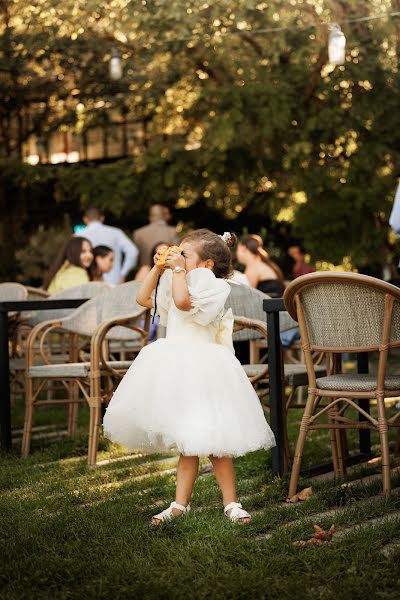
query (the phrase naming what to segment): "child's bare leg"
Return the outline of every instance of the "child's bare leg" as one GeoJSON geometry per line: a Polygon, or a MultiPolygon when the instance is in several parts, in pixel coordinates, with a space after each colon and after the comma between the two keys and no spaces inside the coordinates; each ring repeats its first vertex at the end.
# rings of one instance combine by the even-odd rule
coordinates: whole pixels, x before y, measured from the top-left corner
{"type": "Polygon", "coordinates": [[[212,463],[215,476],[222,493],[224,507],[231,502],[237,502],[234,468],[232,458],[228,457],[221,457],[209,456],[212,463]]]}
{"type": "MultiPolygon", "coordinates": [[[[236,487],[234,468],[232,457],[221,457],[209,456],[212,463],[215,476],[222,493],[224,506],[226,506],[232,502],[237,502],[236,487]]],[[[249,518],[238,519],[241,522],[246,522],[250,520],[249,518]]]]}
{"type": "MultiPolygon", "coordinates": [[[[194,484],[197,476],[199,463],[199,457],[195,456],[188,456],[180,455],[177,471],[176,492],[176,502],[185,506],[189,503],[191,498],[194,484]]],[[[179,515],[181,511],[173,509],[179,515]]]]}
{"type": "MultiPolygon", "coordinates": [[[[186,456],[180,455],[177,471],[176,492],[176,497],[175,501],[183,506],[187,506],[191,498],[194,484],[198,471],[199,461],[199,457],[195,456],[186,456]]],[[[172,513],[175,517],[181,515],[182,511],[172,507],[172,513]]],[[[152,518],[152,524],[159,524],[159,520],[152,518]]]]}

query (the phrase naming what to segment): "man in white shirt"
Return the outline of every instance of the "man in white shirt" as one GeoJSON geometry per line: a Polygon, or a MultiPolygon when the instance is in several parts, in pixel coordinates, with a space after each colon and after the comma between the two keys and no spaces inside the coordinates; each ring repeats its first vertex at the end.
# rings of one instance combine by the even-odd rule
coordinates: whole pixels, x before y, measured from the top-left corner
{"type": "Polygon", "coordinates": [[[104,215],[101,210],[93,207],[87,209],[83,218],[86,228],[80,231],[79,235],[86,238],[91,242],[93,247],[100,245],[104,245],[109,247],[114,251],[115,257],[113,266],[110,272],[104,274],[103,276],[105,283],[116,284],[123,283],[129,271],[136,266],[138,258],[139,252],[137,247],[120,228],[104,225],[104,215]],[[122,254],[124,255],[122,263],[122,254]]]}

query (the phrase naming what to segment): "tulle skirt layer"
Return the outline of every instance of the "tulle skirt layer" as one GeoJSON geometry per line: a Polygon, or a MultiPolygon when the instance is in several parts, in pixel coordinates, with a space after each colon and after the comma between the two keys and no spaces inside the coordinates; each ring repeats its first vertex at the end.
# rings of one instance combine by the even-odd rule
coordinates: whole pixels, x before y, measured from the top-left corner
{"type": "Polygon", "coordinates": [[[226,347],[213,343],[192,343],[188,340],[162,339],[147,346],[142,350],[117,388],[107,409],[103,424],[106,437],[129,448],[153,452],[167,452],[174,450],[186,455],[240,456],[260,448],[268,449],[275,445],[274,436],[266,420],[258,398],[239,362],[226,347]]]}

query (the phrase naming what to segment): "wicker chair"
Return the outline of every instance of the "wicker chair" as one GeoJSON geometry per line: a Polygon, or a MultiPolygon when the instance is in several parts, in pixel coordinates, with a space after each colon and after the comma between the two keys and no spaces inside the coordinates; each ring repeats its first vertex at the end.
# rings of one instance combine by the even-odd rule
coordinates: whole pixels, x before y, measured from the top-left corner
{"type": "MultiPolygon", "coordinates": [[[[24,377],[21,377],[25,370],[25,351],[26,339],[33,327],[39,323],[46,321],[57,319],[61,319],[72,313],[74,309],[52,309],[54,310],[32,311],[20,314],[13,335],[13,352],[10,360],[11,388],[14,395],[19,391],[24,391],[24,377]]],[[[90,299],[105,291],[109,286],[102,282],[91,282],[75,286],[51,296],[44,290],[26,287],[28,294],[28,299],[45,300],[79,299],[84,298],[90,299]]],[[[54,360],[61,362],[68,360],[68,344],[59,333],[55,343],[54,336],[50,337],[48,342],[51,346],[51,352],[54,360]]],[[[37,357],[37,364],[43,364],[39,353],[37,357]]]]}
{"type": "MultiPolygon", "coordinates": [[[[263,308],[263,301],[271,297],[249,286],[230,281],[231,291],[226,301],[225,306],[226,309],[231,308],[234,315],[239,315],[254,320],[265,323],[266,315],[263,308]]],[[[259,330],[243,327],[234,332],[233,337],[233,342],[249,342],[249,355],[251,363],[265,362],[265,355],[267,348],[267,344],[259,330]],[[264,357],[261,362],[260,355],[264,351],[264,357]]],[[[280,313],[280,330],[283,331],[298,326],[286,312],[280,313]]]]}
{"type": "MultiPolygon", "coordinates": [[[[109,360],[109,341],[136,341],[135,345],[130,345],[130,352],[136,355],[147,342],[147,330],[138,325],[149,312],[135,303],[135,298],[140,282],[130,282],[105,291],[78,308],[70,315],[62,319],[40,323],[33,328],[27,340],[26,383],[26,404],[25,421],[22,445],[22,456],[26,457],[29,453],[31,436],[33,411],[36,406],[48,404],[78,404],[86,401],[89,405],[90,411],[88,464],[95,465],[100,425],[101,403],[109,401],[114,387],[114,380],[123,376],[131,364],[133,360],[109,360]],[[55,330],[69,334],[70,361],[61,364],[52,361],[52,357],[45,353],[47,336],[55,330]],[[68,394],[66,398],[40,399],[39,395],[48,380],[61,382],[68,394]],[[78,351],[78,338],[90,339],[90,360],[81,360],[78,351]],[[44,365],[34,365],[38,348],[44,365]],[[71,393],[71,383],[75,391],[71,393]],[[79,398],[79,390],[83,396],[79,398]]],[[[149,319],[145,319],[147,327],[149,319]]]]}
{"type": "Polygon", "coordinates": [[[18,283],[10,282],[6,282],[4,283],[0,283],[0,301],[4,302],[9,301],[22,301],[26,300],[28,296],[28,292],[26,288],[22,285],[18,283]]]}
{"type": "MultiPolygon", "coordinates": [[[[105,282],[89,282],[75,286],[46,297],[50,300],[82,299],[90,299],[95,297],[110,288],[105,282]]],[[[25,321],[32,327],[41,322],[56,319],[61,319],[71,314],[76,309],[72,309],[67,309],[48,310],[38,311],[33,311],[25,315],[25,321]]]]}
{"type": "MultiPolygon", "coordinates": [[[[292,405],[292,401],[296,388],[308,385],[307,370],[305,364],[284,363],[283,368],[283,382],[285,387],[289,387],[290,391],[288,397],[284,403],[284,449],[285,469],[289,468],[290,462],[290,453],[289,442],[287,432],[287,419],[289,409],[293,407],[299,408],[304,406],[297,404],[292,405]]],[[[263,363],[252,363],[247,365],[243,365],[245,372],[260,398],[264,411],[269,410],[269,406],[265,399],[269,393],[269,388],[268,365],[263,363]]],[[[257,339],[267,347],[267,327],[265,322],[255,319],[251,319],[239,316],[234,316],[234,336],[244,331],[252,333],[253,339],[257,339]],[[255,333],[259,338],[254,338],[255,333]]],[[[320,377],[327,374],[324,366],[316,365],[315,368],[320,377]]]]}
{"type": "MultiPolygon", "coordinates": [[[[13,301],[24,301],[28,298],[28,293],[25,287],[19,283],[9,282],[0,283],[0,302],[13,301]]],[[[12,311],[8,312],[9,322],[9,329],[8,334],[11,341],[11,356],[15,351],[15,334],[18,322],[18,312],[12,311]]]]}
{"type": "Polygon", "coordinates": [[[388,353],[391,348],[400,347],[400,290],[394,286],[371,277],[349,273],[334,273],[330,272],[305,275],[293,281],[285,291],[284,298],[286,306],[291,316],[299,321],[302,345],[308,374],[309,390],[307,402],[302,419],[293,464],[289,489],[289,498],[296,493],[302,455],[307,433],[314,429],[329,429],[335,472],[339,477],[345,471],[341,430],[367,428],[379,431],[382,459],[383,489],[387,495],[391,490],[388,427],[399,427],[400,411],[388,419],[385,409],[385,397],[395,397],[400,395],[400,376],[386,375],[388,353]],[[339,372],[325,377],[318,377],[312,360],[312,352],[326,352],[336,356],[343,352],[365,352],[379,351],[378,374],[343,374],[339,372]],[[378,419],[367,413],[355,399],[376,399],[378,419]],[[362,419],[358,422],[346,416],[345,412],[348,407],[355,409],[362,419]],[[328,423],[316,423],[320,418],[328,413],[328,423]]]}
{"type": "MultiPolygon", "coordinates": [[[[0,283],[0,302],[13,301],[23,301],[27,300],[28,296],[28,292],[26,288],[22,285],[18,283],[10,282],[6,282],[4,283],[0,283]]],[[[16,318],[18,313],[14,312],[10,312],[9,315],[12,321],[16,318]]]]}

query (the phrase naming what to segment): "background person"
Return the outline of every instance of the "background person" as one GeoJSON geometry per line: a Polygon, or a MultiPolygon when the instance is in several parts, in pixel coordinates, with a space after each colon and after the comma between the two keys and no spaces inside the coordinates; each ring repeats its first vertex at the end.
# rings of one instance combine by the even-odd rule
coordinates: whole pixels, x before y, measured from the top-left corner
{"type": "Polygon", "coordinates": [[[124,282],[127,275],[137,264],[139,251],[135,245],[121,229],[111,226],[104,225],[104,214],[99,208],[91,207],[86,210],[83,218],[86,228],[82,230],[82,234],[89,239],[94,247],[101,245],[109,246],[113,251],[115,258],[112,268],[109,272],[103,274],[105,283],[118,284],[124,282]]]}
{"type": "MultiPolygon", "coordinates": [[[[136,280],[143,280],[148,273],[150,272],[151,268],[150,266],[146,264],[141,266],[136,274],[135,279],[136,280]]],[[[152,255],[154,258],[154,255],[160,252],[166,247],[170,245],[165,242],[158,242],[154,247],[152,250],[152,255]]]]}
{"type": "Polygon", "coordinates": [[[284,289],[284,278],[281,270],[277,264],[269,258],[268,254],[261,245],[259,236],[248,235],[242,238],[238,245],[236,254],[238,262],[245,266],[244,272],[251,286],[272,297],[278,297],[282,296],[284,289]]]}
{"type": "Polygon", "coordinates": [[[63,291],[66,289],[89,282],[91,278],[90,268],[93,261],[93,253],[90,241],[82,237],[74,236],[66,243],[49,269],[44,279],[43,288],[48,290],[52,294],[63,291]]]}
{"type": "Polygon", "coordinates": [[[301,243],[294,243],[289,246],[287,252],[290,257],[294,260],[293,269],[293,279],[303,275],[310,273],[315,272],[315,267],[305,261],[306,252],[301,243]]]}
{"type": "Polygon", "coordinates": [[[92,281],[104,281],[104,275],[110,272],[113,266],[115,257],[114,251],[110,247],[102,245],[100,245],[93,248],[93,261],[91,267],[92,281]]]}
{"type": "MultiPolygon", "coordinates": [[[[133,240],[139,250],[139,274],[141,266],[153,267],[153,249],[162,239],[168,246],[179,245],[179,239],[174,227],[167,224],[166,219],[170,213],[168,208],[160,204],[156,204],[150,207],[149,216],[149,224],[136,230],[133,235],[133,240]]],[[[137,274],[135,279],[140,279],[137,274]]]]}

